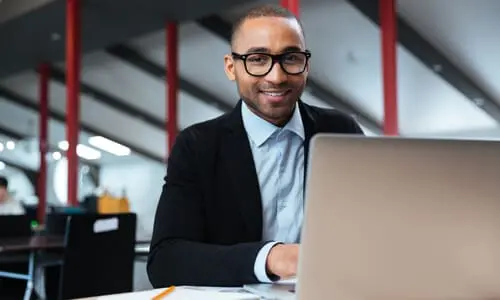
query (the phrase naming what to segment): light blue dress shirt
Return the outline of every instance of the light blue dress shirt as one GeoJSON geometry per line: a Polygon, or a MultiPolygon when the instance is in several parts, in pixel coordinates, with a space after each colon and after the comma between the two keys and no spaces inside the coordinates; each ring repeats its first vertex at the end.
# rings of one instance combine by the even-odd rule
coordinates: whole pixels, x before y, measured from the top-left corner
{"type": "Polygon", "coordinates": [[[242,114],[243,124],[248,136],[259,182],[263,212],[263,240],[275,241],[267,244],[259,251],[254,267],[254,271],[258,280],[262,282],[271,282],[266,273],[266,262],[269,251],[277,242],[288,243],[299,243],[303,219],[304,203],[304,149],[305,131],[298,106],[296,106],[292,117],[284,127],[280,128],[255,115],[243,101],[242,106],[242,114]]]}

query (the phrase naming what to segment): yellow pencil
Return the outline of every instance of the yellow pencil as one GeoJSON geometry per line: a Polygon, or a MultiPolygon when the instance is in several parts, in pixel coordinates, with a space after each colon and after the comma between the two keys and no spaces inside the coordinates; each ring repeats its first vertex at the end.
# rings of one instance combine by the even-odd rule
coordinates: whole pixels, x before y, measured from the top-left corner
{"type": "Polygon", "coordinates": [[[170,287],[166,289],[157,295],[152,298],[152,300],[159,300],[163,298],[169,294],[174,291],[175,287],[176,286],[170,286],[170,287]]]}

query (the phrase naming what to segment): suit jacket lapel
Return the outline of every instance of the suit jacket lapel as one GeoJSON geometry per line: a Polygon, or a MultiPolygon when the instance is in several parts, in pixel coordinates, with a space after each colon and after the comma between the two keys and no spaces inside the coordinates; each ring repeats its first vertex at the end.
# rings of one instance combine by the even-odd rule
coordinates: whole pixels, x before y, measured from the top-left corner
{"type": "Polygon", "coordinates": [[[228,115],[226,127],[226,132],[222,140],[221,149],[224,160],[225,168],[228,174],[228,179],[234,189],[233,191],[237,198],[233,201],[237,201],[240,207],[241,216],[244,220],[251,239],[260,240],[262,236],[262,208],[260,188],[257,176],[256,169],[246,131],[244,129],[241,113],[241,100],[233,111],[228,115]]]}
{"type": "Polygon", "coordinates": [[[300,99],[298,103],[301,114],[301,117],[303,122],[305,135],[304,146],[304,185],[306,182],[308,168],[309,156],[309,149],[310,141],[314,134],[318,133],[317,125],[311,113],[306,104],[304,104],[300,99]]]}

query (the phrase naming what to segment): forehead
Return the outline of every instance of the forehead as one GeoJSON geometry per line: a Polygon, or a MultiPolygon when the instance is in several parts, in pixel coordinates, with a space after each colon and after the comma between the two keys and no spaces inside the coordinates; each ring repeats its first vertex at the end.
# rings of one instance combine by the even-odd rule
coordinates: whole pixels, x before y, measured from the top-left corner
{"type": "Polygon", "coordinates": [[[241,25],[234,43],[234,50],[238,52],[245,52],[252,48],[264,48],[273,53],[278,53],[284,50],[284,49],[294,47],[305,51],[305,44],[303,35],[299,23],[295,20],[290,18],[276,17],[259,17],[245,20],[241,25]]]}

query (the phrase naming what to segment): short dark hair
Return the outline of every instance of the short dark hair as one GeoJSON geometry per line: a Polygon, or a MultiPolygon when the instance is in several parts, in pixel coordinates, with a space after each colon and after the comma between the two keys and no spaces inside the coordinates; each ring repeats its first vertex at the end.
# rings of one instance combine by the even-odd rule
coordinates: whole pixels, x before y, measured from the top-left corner
{"type": "Polygon", "coordinates": [[[7,188],[8,188],[8,181],[6,177],[2,176],[0,176],[0,187],[7,188]]]}
{"type": "Polygon", "coordinates": [[[250,8],[233,23],[231,34],[231,46],[232,48],[236,36],[241,26],[246,20],[255,18],[264,17],[279,17],[293,19],[297,21],[301,29],[303,36],[304,32],[302,24],[298,18],[291,12],[287,9],[282,7],[282,6],[270,4],[265,4],[250,8]]]}

